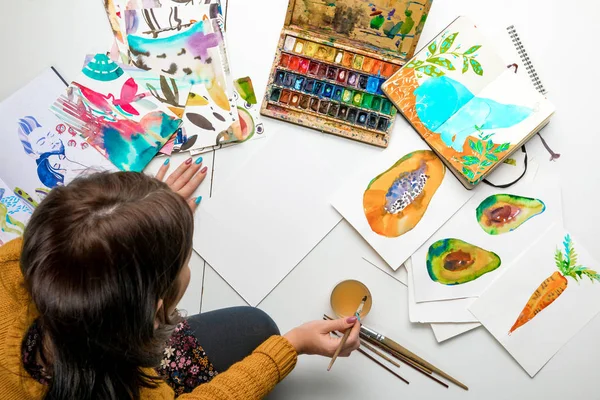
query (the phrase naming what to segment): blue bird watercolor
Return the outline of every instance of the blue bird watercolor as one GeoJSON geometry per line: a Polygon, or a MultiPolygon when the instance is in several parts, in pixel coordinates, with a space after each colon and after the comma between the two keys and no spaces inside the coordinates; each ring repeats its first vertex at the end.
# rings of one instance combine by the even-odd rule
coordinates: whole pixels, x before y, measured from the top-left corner
{"type": "Polygon", "coordinates": [[[487,98],[476,97],[462,84],[446,76],[429,78],[413,92],[416,97],[416,104],[415,108],[418,116],[422,123],[431,131],[440,134],[444,144],[458,152],[463,152],[465,142],[468,137],[477,131],[476,126],[483,130],[509,128],[523,121],[533,113],[532,108],[509,104],[503,104],[487,98]]]}

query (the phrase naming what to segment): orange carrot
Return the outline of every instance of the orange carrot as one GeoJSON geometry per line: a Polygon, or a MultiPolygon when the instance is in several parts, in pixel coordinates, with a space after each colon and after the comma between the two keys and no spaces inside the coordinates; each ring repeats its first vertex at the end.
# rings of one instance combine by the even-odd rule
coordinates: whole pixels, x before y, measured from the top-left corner
{"type": "Polygon", "coordinates": [[[560,270],[555,272],[541,284],[530,298],[514,324],[510,330],[509,335],[528,322],[553,303],[567,289],[568,285],[567,277],[573,278],[577,283],[581,278],[586,277],[593,281],[600,281],[600,275],[595,271],[583,266],[577,265],[577,256],[570,235],[566,235],[563,242],[564,250],[564,255],[558,247],[555,254],[556,267],[560,270]]]}
{"type": "Polygon", "coordinates": [[[555,301],[566,289],[568,284],[567,280],[560,272],[556,271],[542,283],[530,298],[529,300],[516,321],[510,330],[509,334],[513,332],[520,327],[535,317],[539,313],[555,301]]]}

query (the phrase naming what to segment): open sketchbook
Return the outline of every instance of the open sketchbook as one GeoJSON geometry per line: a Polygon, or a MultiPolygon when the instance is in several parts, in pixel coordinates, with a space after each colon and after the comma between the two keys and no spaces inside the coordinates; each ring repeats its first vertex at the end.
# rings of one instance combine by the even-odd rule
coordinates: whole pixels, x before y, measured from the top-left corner
{"type": "Polygon", "coordinates": [[[542,94],[539,86],[525,77],[522,70],[530,70],[531,66],[525,53],[514,52],[514,59],[507,62],[498,52],[498,45],[486,39],[474,24],[467,17],[459,17],[425,47],[386,83],[381,88],[417,131],[457,177],[466,188],[471,189],[547,124],[554,112],[554,107],[542,94]]]}

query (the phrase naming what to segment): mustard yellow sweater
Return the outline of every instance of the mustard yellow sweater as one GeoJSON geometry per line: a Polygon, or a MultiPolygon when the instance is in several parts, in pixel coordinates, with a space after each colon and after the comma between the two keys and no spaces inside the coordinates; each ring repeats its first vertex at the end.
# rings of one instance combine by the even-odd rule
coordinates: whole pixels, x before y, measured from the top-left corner
{"type": "MultiPolygon", "coordinates": [[[[21,356],[21,343],[30,325],[36,317],[35,308],[25,287],[19,264],[22,242],[19,238],[0,247],[0,400],[37,400],[43,398],[46,388],[28,375],[23,366],[21,356]]],[[[260,399],[267,395],[277,384],[291,372],[297,361],[296,351],[286,339],[280,336],[273,336],[261,345],[248,357],[217,376],[211,382],[202,385],[191,393],[178,396],[183,400],[226,399],[260,399]]],[[[166,383],[162,383],[157,389],[144,389],[141,396],[143,400],[174,399],[174,392],[166,383]]],[[[154,375],[155,371],[144,371],[154,375]]]]}

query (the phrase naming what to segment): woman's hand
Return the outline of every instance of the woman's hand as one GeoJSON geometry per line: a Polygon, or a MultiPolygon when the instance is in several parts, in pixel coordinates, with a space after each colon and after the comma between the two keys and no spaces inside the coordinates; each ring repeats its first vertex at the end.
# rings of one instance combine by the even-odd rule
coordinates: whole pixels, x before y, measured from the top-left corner
{"type": "Polygon", "coordinates": [[[360,330],[360,324],[355,316],[350,318],[327,321],[313,321],[293,329],[284,336],[292,345],[296,350],[298,354],[319,355],[328,357],[332,357],[340,344],[341,338],[332,337],[329,333],[334,331],[345,332],[348,328],[352,330],[338,357],[347,357],[355,350],[359,348],[360,344],[359,334],[360,330]]]}
{"type": "MultiPolygon", "coordinates": [[[[183,163],[166,179],[165,183],[175,192],[182,196],[188,203],[193,212],[201,202],[202,197],[190,198],[206,177],[208,168],[202,164],[203,158],[200,157],[195,161],[190,157],[183,163]]],[[[163,181],[170,165],[170,159],[167,159],[160,168],[155,178],[163,181]]]]}

